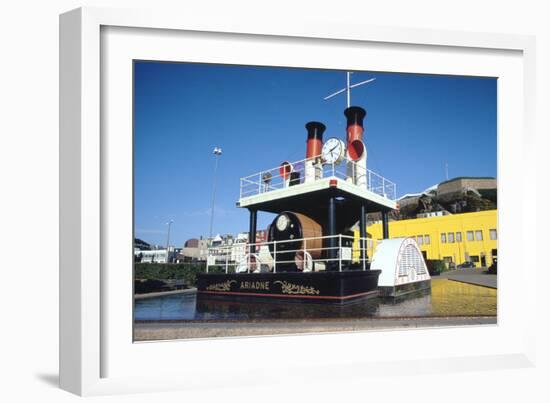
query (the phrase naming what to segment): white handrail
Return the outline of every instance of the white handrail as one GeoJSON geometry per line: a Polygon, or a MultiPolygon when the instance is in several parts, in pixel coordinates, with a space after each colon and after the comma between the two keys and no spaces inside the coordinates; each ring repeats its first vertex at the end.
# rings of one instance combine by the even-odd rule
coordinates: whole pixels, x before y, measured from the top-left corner
{"type": "Polygon", "coordinates": [[[258,172],[240,179],[240,198],[245,198],[304,183],[307,180],[311,180],[310,175],[306,180],[306,166],[312,167],[315,171],[314,177],[318,180],[317,173],[322,178],[334,177],[348,180],[347,166],[351,166],[351,173],[357,172],[361,175],[351,175],[355,177],[367,178],[363,181],[366,189],[391,200],[397,200],[396,186],[393,182],[347,158],[338,165],[333,163],[329,164],[324,164],[319,161],[319,157],[314,157],[293,162],[288,164],[292,167],[292,172],[296,172],[300,173],[297,183],[290,183],[289,173],[282,174],[280,170],[281,166],[258,172]],[[264,180],[264,174],[268,174],[269,180],[264,180]]]}
{"type": "Polygon", "coordinates": [[[372,256],[378,241],[371,238],[364,238],[338,234],[339,235],[299,238],[291,240],[249,243],[245,244],[221,245],[208,249],[206,271],[209,272],[211,266],[225,266],[225,273],[229,273],[232,269],[236,270],[242,263],[246,264],[246,272],[262,271],[262,266],[268,266],[269,271],[277,272],[277,265],[296,263],[296,260],[281,260],[279,255],[288,256],[300,252],[304,254],[303,268],[307,267],[307,255],[311,255],[311,262],[314,269],[316,263],[338,262],[338,270],[343,271],[345,264],[361,264],[363,271],[367,269],[367,264],[372,256]],[[330,239],[331,238],[338,238],[338,246],[308,247],[309,241],[330,239]],[[290,242],[301,243],[299,249],[281,250],[277,248],[277,244],[283,244],[290,242]],[[339,255],[334,258],[322,257],[330,250],[336,250],[339,255]],[[320,257],[314,259],[310,252],[323,252],[320,257]],[[351,245],[344,246],[343,239],[352,240],[351,245]],[[348,257],[344,259],[343,252],[344,248],[348,250],[348,257]]]}

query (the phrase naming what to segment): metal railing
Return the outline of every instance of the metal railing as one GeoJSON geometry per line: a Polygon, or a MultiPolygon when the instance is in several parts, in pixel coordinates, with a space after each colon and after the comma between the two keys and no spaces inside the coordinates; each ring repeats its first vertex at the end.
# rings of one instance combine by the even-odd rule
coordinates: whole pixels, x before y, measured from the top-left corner
{"type": "Polygon", "coordinates": [[[365,271],[369,262],[369,255],[371,258],[379,241],[369,238],[362,238],[338,234],[340,235],[294,239],[278,241],[250,243],[240,243],[209,248],[207,258],[206,272],[209,273],[213,266],[225,273],[244,273],[277,272],[277,266],[294,267],[303,272],[318,271],[326,270],[330,266],[337,267],[339,271],[345,270],[351,265],[361,265],[365,271]],[[290,243],[301,245],[299,249],[288,249],[280,246],[290,243]],[[308,247],[308,245],[317,245],[320,241],[334,246],[308,247]],[[287,258],[293,256],[291,260],[287,258]]]}
{"type": "Polygon", "coordinates": [[[313,181],[324,178],[333,177],[345,180],[379,195],[391,200],[396,200],[396,186],[393,182],[347,158],[338,164],[331,164],[323,163],[319,157],[288,163],[286,170],[280,166],[253,174],[240,179],[240,199],[244,198],[313,181]]]}

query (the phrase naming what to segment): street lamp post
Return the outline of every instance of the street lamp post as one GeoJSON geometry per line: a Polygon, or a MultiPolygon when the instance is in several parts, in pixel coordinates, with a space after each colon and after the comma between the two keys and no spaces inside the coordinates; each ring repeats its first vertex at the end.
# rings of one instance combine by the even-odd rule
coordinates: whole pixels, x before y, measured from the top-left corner
{"type": "Polygon", "coordinates": [[[214,176],[213,181],[213,186],[211,206],[210,226],[209,229],[209,238],[211,241],[212,237],[213,226],[214,210],[216,190],[216,179],[218,164],[218,157],[222,155],[222,149],[218,147],[215,147],[213,151],[215,158],[214,176]]]}
{"type": "Polygon", "coordinates": [[[171,220],[167,223],[168,227],[167,232],[166,253],[166,263],[169,263],[169,251],[170,233],[171,225],[173,222],[173,220],[171,220]]]}

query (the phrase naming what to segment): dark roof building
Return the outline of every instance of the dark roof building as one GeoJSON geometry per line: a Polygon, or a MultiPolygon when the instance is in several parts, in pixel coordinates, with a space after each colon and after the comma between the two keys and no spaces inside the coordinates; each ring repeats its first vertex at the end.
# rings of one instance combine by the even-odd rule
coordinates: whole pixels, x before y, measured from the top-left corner
{"type": "Polygon", "coordinates": [[[198,248],[199,246],[199,240],[195,238],[185,241],[184,248],[198,248]]]}
{"type": "Polygon", "coordinates": [[[490,177],[458,177],[450,180],[445,181],[439,184],[437,188],[437,192],[438,196],[445,195],[451,193],[461,193],[472,189],[477,191],[484,190],[491,190],[497,188],[497,182],[496,178],[490,177]]]}
{"type": "Polygon", "coordinates": [[[135,238],[134,241],[134,248],[140,250],[151,250],[151,245],[142,240],[137,238],[135,238]]]}

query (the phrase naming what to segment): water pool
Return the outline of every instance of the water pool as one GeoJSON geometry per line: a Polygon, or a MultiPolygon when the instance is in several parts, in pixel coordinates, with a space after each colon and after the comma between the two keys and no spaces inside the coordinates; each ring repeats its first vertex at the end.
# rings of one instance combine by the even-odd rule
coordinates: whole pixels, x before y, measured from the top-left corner
{"type": "Polygon", "coordinates": [[[291,303],[255,302],[233,302],[197,299],[195,294],[179,294],[135,300],[134,320],[139,321],[154,321],[177,320],[185,321],[218,320],[240,321],[278,319],[326,319],[335,318],[396,317],[479,316],[497,316],[497,290],[489,288],[453,281],[443,278],[432,279],[432,291],[398,300],[376,298],[342,306],[335,305],[291,303]]]}

